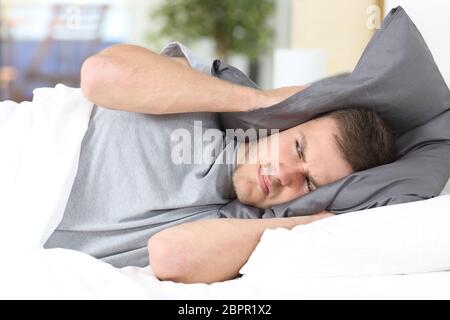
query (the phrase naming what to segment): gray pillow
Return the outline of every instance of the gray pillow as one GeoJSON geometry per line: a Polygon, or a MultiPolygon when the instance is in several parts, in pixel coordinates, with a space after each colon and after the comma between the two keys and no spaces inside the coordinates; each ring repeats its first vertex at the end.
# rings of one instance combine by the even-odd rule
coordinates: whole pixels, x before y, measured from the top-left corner
{"type": "MultiPolygon", "coordinates": [[[[378,112],[395,131],[401,158],[394,163],[355,173],[337,182],[320,188],[315,191],[288,203],[264,210],[244,205],[236,200],[223,207],[218,214],[223,217],[253,218],[260,217],[279,217],[309,214],[325,210],[338,214],[357,210],[430,198],[439,195],[450,176],[450,92],[424,40],[414,24],[402,8],[398,7],[390,12],[367,46],[353,73],[332,77],[314,83],[302,91],[274,106],[245,113],[221,113],[220,118],[224,129],[287,129],[309,120],[318,114],[345,107],[367,108],[378,112]]],[[[239,70],[216,59],[212,67],[212,74],[222,79],[243,85],[257,87],[254,83],[239,70]]]]}

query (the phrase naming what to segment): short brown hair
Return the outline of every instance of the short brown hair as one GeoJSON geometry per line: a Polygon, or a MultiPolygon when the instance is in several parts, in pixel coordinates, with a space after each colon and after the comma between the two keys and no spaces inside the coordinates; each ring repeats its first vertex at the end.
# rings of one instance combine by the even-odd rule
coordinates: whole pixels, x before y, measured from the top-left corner
{"type": "Polygon", "coordinates": [[[320,115],[319,118],[328,117],[334,119],[337,123],[340,135],[335,136],[338,146],[345,159],[348,161],[354,171],[360,171],[393,162],[398,158],[398,152],[395,143],[395,137],[393,131],[379,115],[375,112],[370,110],[359,108],[347,108],[320,115]]]}

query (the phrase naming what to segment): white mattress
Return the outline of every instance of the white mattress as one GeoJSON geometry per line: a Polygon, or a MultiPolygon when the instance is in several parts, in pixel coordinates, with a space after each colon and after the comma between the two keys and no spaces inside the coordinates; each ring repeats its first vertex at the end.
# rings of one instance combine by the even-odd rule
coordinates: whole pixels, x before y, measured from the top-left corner
{"type": "MultiPolygon", "coordinates": [[[[259,265],[253,261],[251,267],[242,278],[209,285],[203,284],[180,284],[156,279],[149,267],[143,268],[130,267],[119,269],[82,253],[63,249],[37,249],[33,250],[18,251],[14,254],[3,255],[0,267],[0,299],[20,298],[25,299],[247,299],[450,299],[450,271],[450,263],[448,268],[441,267],[433,272],[363,276],[294,276],[281,272],[266,272],[266,266],[259,265]]],[[[435,199],[376,209],[390,211],[395,207],[403,214],[417,215],[426,207],[425,217],[433,217],[435,212],[440,211],[441,218],[446,207],[444,203],[450,202],[450,196],[442,196],[435,199]]],[[[429,235],[431,242],[436,244],[436,251],[428,253],[421,252],[419,246],[413,245],[418,250],[417,255],[412,249],[410,254],[420,260],[438,255],[449,248],[448,237],[440,231],[442,242],[436,242],[436,234],[429,235]]],[[[360,218],[369,214],[361,215],[349,214],[347,220],[360,218]]],[[[329,218],[328,225],[341,219],[329,218]]],[[[320,256],[318,261],[311,261],[309,265],[320,264],[320,256]]],[[[417,227],[417,222],[422,219],[411,219],[416,221],[410,228],[417,227]]],[[[421,233],[420,239],[427,239],[427,234],[421,233]]],[[[404,228],[408,229],[408,220],[404,220],[404,228]]],[[[324,225],[324,220],[311,224],[324,225]]],[[[407,267],[417,262],[411,261],[406,263],[407,267]]],[[[438,222],[440,230],[447,229],[438,222]]],[[[265,243],[262,241],[255,252],[265,243]]],[[[315,239],[316,244],[321,239],[315,239]]],[[[357,264],[365,264],[353,261],[357,264]]]]}
{"type": "Polygon", "coordinates": [[[146,293],[147,297],[157,299],[299,299],[450,299],[450,272],[440,272],[417,274],[364,277],[303,278],[285,277],[281,275],[275,278],[271,277],[264,278],[247,276],[238,279],[210,285],[200,284],[177,284],[170,282],[161,282],[155,279],[150,270],[127,268],[121,272],[140,285],[146,293]]]}
{"type": "Polygon", "coordinates": [[[257,277],[247,276],[234,280],[209,285],[203,284],[179,284],[171,282],[162,282],[156,279],[149,268],[136,268],[130,267],[119,270],[93,258],[77,252],[57,249],[37,251],[12,260],[8,259],[0,269],[0,299],[168,299],[335,299],[450,299],[450,272],[435,272],[418,274],[360,277],[307,278],[283,277],[257,277]]]}
{"type": "MultiPolygon", "coordinates": [[[[210,285],[200,284],[188,285],[157,281],[149,268],[132,268],[118,269],[82,253],[63,249],[43,250],[42,245],[61,220],[65,205],[76,173],[81,141],[86,130],[92,105],[82,97],[80,91],[59,85],[54,89],[37,89],[32,103],[23,103],[19,109],[13,102],[0,103],[0,175],[0,248],[2,255],[0,266],[0,299],[22,298],[55,299],[280,299],[394,299],[399,298],[450,299],[450,272],[433,272],[398,275],[348,277],[285,277],[282,273],[274,275],[249,273],[238,279],[210,285]]],[[[426,211],[427,216],[433,213],[433,204],[426,211]]]]}

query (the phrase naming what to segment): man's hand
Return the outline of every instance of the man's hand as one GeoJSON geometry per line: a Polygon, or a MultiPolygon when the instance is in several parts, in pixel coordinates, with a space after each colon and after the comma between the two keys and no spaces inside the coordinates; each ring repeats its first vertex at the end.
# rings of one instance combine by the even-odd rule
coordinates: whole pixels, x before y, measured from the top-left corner
{"type": "MultiPolygon", "coordinates": [[[[336,215],[331,213],[324,211],[323,212],[315,214],[308,216],[306,216],[307,217],[309,218],[309,223],[326,218],[331,217],[336,215]]],[[[302,224],[305,224],[305,220],[305,216],[298,216],[299,217],[292,217],[288,219],[291,219],[294,225],[294,226],[302,224]]]]}
{"type": "Polygon", "coordinates": [[[159,279],[187,283],[211,283],[235,278],[256,247],[264,230],[271,228],[284,228],[291,229],[297,225],[310,223],[333,215],[325,212],[314,215],[289,218],[259,219],[248,220],[244,219],[220,219],[206,220],[184,224],[164,230],[151,238],[148,244],[150,263],[155,274],[159,279]]]}
{"type": "Polygon", "coordinates": [[[274,89],[266,90],[261,92],[262,95],[260,105],[256,106],[250,110],[252,110],[269,107],[277,104],[283,101],[301,91],[307,87],[305,86],[291,86],[287,87],[283,87],[274,89]]]}

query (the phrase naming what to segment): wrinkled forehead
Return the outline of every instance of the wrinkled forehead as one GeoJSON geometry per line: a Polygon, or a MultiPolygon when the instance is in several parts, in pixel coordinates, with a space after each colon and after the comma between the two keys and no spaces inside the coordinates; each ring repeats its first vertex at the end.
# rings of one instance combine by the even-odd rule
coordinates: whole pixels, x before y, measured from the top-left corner
{"type": "Polygon", "coordinates": [[[322,130],[326,129],[331,130],[338,130],[338,121],[335,119],[329,116],[324,116],[319,118],[313,119],[302,124],[309,126],[311,126],[317,129],[322,129],[322,130]]]}
{"type": "Polygon", "coordinates": [[[334,182],[346,176],[350,175],[353,171],[347,160],[343,157],[336,140],[336,136],[339,132],[337,121],[329,117],[323,117],[305,123],[297,127],[300,135],[304,137],[305,143],[305,157],[308,169],[315,174],[320,185],[323,185],[334,182]]]}
{"type": "Polygon", "coordinates": [[[339,135],[340,131],[339,132],[338,122],[334,119],[330,117],[325,116],[320,118],[310,120],[287,130],[294,133],[297,132],[301,132],[305,134],[309,134],[313,133],[316,135],[333,137],[333,135],[339,135]]]}

